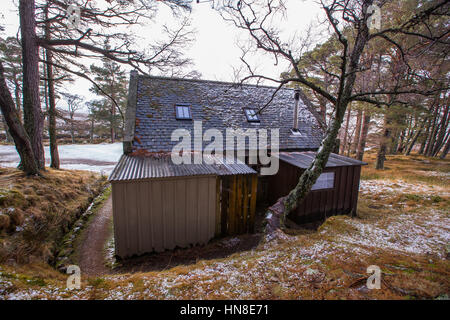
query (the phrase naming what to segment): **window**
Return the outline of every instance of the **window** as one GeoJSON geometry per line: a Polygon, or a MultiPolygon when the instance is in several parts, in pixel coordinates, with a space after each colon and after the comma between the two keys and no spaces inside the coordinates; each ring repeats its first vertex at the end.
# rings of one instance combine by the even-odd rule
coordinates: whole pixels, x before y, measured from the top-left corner
{"type": "Polygon", "coordinates": [[[299,129],[291,129],[291,133],[295,136],[302,136],[302,134],[299,129]]]}
{"type": "Polygon", "coordinates": [[[188,120],[192,119],[190,107],[189,105],[177,105],[175,106],[176,112],[176,119],[181,120],[188,120]]]}
{"type": "Polygon", "coordinates": [[[334,179],[335,175],[334,172],[325,172],[327,173],[322,173],[319,177],[316,182],[313,186],[311,190],[317,190],[330,189],[334,188],[334,179]]]}
{"type": "Polygon", "coordinates": [[[248,122],[260,122],[260,120],[256,110],[252,109],[244,109],[247,119],[248,122]]]}

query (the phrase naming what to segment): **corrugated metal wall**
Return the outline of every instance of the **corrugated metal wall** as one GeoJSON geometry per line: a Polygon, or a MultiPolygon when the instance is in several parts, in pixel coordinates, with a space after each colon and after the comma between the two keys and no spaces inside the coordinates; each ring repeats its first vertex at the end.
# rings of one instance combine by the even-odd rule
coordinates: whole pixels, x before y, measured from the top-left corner
{"type": "MultiPolygon", "coordinates": [[[[323,220],[334,215],[341,215],[355,213],[357,209],[357,205],[361,168],[361,166],[345,166],[341,167],[326,168],[323,172],[335,172],[334,188],[330,189],[311,191],[306,197],[298,206],[296,210],[288,216],[299,225],[323,220]]],[[[271,203],[275,203],[280,197],[286,196],[296,185],[301,175],[305,169],[297,167],[284,161],[280,161],[280,168],[278,174],[270,177],[269,191],[271,203]]]]}
{"type": "Polygon", "coordinates": [[[177,247],[184,247],[197,244],[205,244],[215,235],[216,219],[216,176],[202,176],[198,177],[182,177],[122,182],[112,182],[113,211],[116,254],[122,258],[154,251],[159,252],[177,247]]]}

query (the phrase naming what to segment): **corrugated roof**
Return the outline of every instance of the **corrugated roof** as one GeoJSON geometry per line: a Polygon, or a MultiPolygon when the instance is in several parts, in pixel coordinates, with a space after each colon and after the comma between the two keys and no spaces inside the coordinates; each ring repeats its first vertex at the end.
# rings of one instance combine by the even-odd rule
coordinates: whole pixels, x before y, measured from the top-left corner
{"type": "MultiPolygon", "coordinates": [[[[309,167],[316,156],[317,152],[280,152],[279,159],[286,162],[298,167],[306,169],[309,167]]],[[[332,153],[329,158],[326,167],[335,167],[352,166],[356,166],[367,165],[367,163],[354,159],[336,154],[332,153]]]]}
{"type": "Polygon", "coordinates": [[[232,164],[215,156],[203,156],[209,158],[209,163],[216,162],[213,164],[204,163],[200,164],[185,164],[177,165],[172,162],[170,156],[156,157],[142,157],[123,155],[109,177],[109,181],[123,181],[143,179],[190,176],[209,175],[216,175],[220,176],[229,175],[237,175],[256,174],[257,172],[236,158],[232,164]]]}

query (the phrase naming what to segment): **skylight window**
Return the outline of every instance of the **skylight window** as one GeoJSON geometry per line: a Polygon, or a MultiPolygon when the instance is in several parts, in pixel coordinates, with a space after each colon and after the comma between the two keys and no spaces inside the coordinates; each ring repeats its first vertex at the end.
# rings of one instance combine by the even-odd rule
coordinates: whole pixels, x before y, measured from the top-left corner
{"type": "Polygon", "coordinates": [[[259,115],[258,115],[256,110],[252,109],[245,109],[245,112],[247,119],[248,122],[260,122],[259,115]]]}
{"type": "Polygon", "coordinates": [[[175,106],[176,112],[176,119],[181,120],[188,120],[192,119],[190,107],[189,105],[177,105],[175,106]]]}

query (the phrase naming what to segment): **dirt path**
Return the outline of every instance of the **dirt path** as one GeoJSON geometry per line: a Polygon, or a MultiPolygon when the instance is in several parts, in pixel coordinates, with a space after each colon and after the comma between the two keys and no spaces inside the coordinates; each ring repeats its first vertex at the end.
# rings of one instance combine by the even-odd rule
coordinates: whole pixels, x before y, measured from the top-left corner
{"type": "Polygon", "coordinates": [[[101,209],[97,213],[85,231],[83,239],[79,249],[80,250],[79,259],[79,264],[82,274],[90,276],[97,276],[103,274],[109,273],[109,269],[104,264],[105,255],[104,251],[104,247],[111,231],[109,226],[112,214],[112,197],[110,196],[106,201],[101,209]]]}

